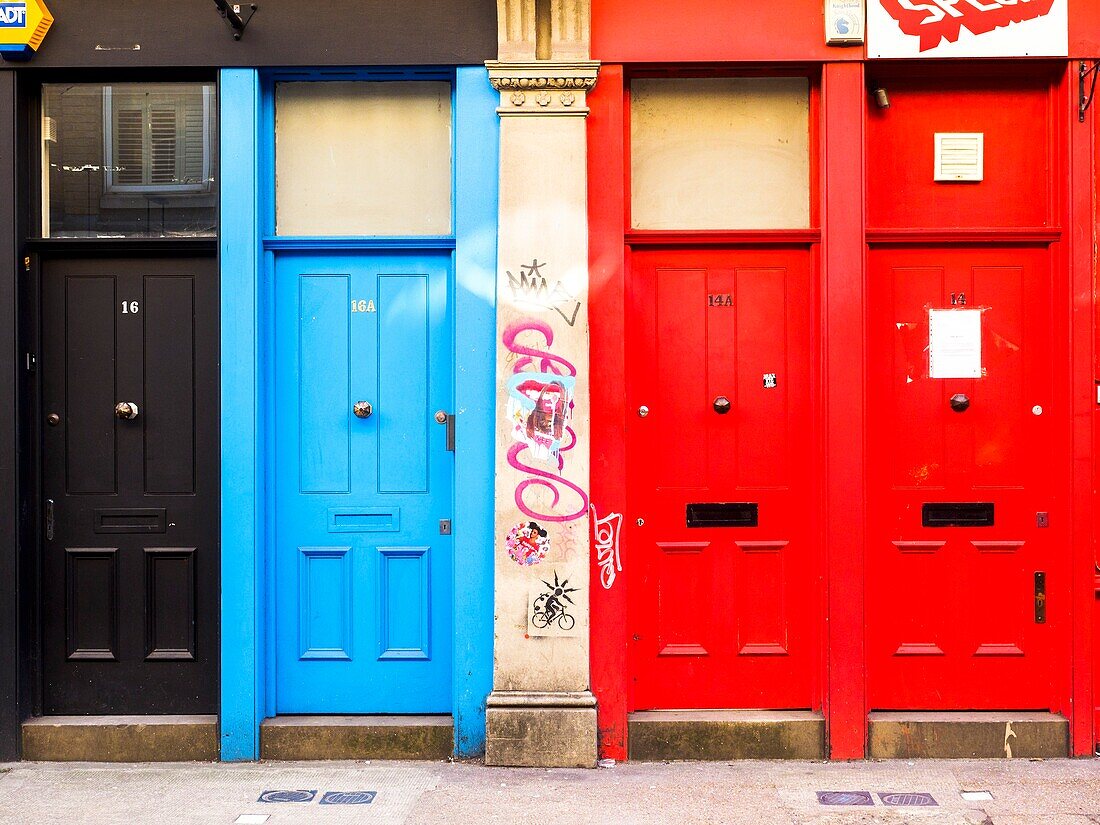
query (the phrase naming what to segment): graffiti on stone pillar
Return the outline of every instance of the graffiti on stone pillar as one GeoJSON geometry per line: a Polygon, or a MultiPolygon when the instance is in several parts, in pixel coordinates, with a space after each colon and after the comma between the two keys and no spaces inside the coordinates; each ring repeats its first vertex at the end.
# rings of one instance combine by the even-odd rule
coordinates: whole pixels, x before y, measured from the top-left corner
{"type": "Polygon", "coordinates": [[[622,571],[619,542],[622,522],[622,514],[612,512],[603,518],[598,518],[595,507],[591,506],[594,545],[597,553],[597,563],[601,570],[601,584],[606,589],[611,589],[615,581],[618,572],[622,571]]]}
{"type": "Polygon", "coordinates": [[[568,290],[562,280],[549,278],[540,271],[548,264],[535,258],[530,264],[520,266],[518,276],[506,270],[510,290],[512,294],[513,302],[517,307],[550,310],[557,312],[571,328],[574,325],[581,306],[580,302],[568,290]]]}
{"type": "Polygon", "coordinates": [[[508,380],[508,403],[506,413],[514,442],[507,453],[508,464],[525,476],[515,488],[515,502],[518,509],[528,518],[550,522],[564,522],[579,519],[587,513],[589,505],[587,494],[583,489],[562,475],[567,459],[565,454],[575,446],[578,437],[570,425],[574,404],[573,391],[577,373],[576,367],[565,358],[552,352],[554,333],[551,327],[541,320],[525,318],[509,324],[502,335],[503,346],[512,354],[512,374],[508,380]],[[551,493],[550,512],[541,512],[524,497],[531,488],[539,488],[551,493]],[[565,507],[565,514],[556,511],[564,493],[577,501],[565,507]],[[529,460],[549,464],[549,468],[533,465],[529,460]],[[537,348],[530,343],[541,343],[543,348],[537,348]]]}

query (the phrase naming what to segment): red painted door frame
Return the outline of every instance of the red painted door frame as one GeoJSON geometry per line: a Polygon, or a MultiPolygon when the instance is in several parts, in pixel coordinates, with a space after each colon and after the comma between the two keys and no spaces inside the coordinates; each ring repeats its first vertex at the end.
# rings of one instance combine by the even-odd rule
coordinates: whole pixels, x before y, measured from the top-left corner
{"type": "MultiPolygon", "coordinates": [[[[865,756],[867,702],[865,689],[863,596],[865,537],[865,273],[866,269],[865,150],[866,83],[863,63],[825,64],[821,73],[819,123],[821,205],[820,220],[821,320],[827,334],[822,348],[825,588],[828,622],[823,622],[822,703],[827,721],[830,758],[857,759],[865,756]]],[[[626,405],[625,348],[625,285],[629,251],[624,233],[627,224],[624,67],[604,64],[596,90],[589,96],[588,138],[591,329],[591,360],[600,366],[601,380],[592,387],[593,458],[591,499],[598,518],[615,512],[624,516],[621,540],[622,571],[610,589],[595,587],[592,598],[592,684],[599,700],[600,756],[621,759],[626,757],[628,688],[626,588],[630,580],[630,534],[624,477],[626,405]]],[[[1055,215],[1066,229],[1059,247],[1062,265],[1069,267],[1072,305],[1066,307],[1072,361],[1063,373],[1071,383],[1071,482],[1073,594],[1072,672],[1066,674],[1066,708],[1071,720],[1072,753],[1091,754],[1094,744],[1094,703],[1093,619],[1100,623],[1094,550],[1093,443],[1100,435],[1100,411],[1095,396],[1100,367],[1094,356],[1098,349],[1092,244],[1097,234],[1097,183],[1094,171],[1100,161],[1095,135],[1100,128],[1096,108],[1087,125],[1077,123],[1077,61],[1072,61],[1055,89],[1053,127],[1063,162],[1055,215]]],[[[600,569],[593,554],[593,580],[599,582],[600,569]]]]}

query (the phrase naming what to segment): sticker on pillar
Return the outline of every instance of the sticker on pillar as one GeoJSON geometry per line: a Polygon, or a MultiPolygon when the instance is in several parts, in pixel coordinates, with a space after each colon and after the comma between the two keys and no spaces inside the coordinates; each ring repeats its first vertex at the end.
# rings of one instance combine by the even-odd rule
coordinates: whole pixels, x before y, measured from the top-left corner
{"type": "Polygon", "coordinates": [[[982,378],[982,309],[929,309],[929,374],[932,379],[982,378]]]}
{"type": "Polygon", "coordinates": [[[53,17],[42,0],[8,0],[0,3],[0,55],[6,60],[21,61],[30,59],[38,49],[53,23],[53,17]]]}
{"type": "Polygon", "coordinates": [[[562,446],[572,410],[575,378],[549,372],[533,373],[521,372],[510,377],[508,381],[508,396],[507,415],[511,424],[514,441],[527,445],[533,459],[545,462],[556,463],[562,446]]]}
{"type": "Polygon", "coordinates": [[[569,579],[560,578],[555,570],[552,580],[540,579],[533,583],[529,595],[528,622],[528,636],[553,636],[566,637],[577,636],[581,633],[577,628],[576,603],[570,594],[577,592],[578,588],[569,586],[569,579]]]}
{"type": "Polygon", "coordinates": [[[530,566],[539,564],[546,556],[550,550],[551,546],[547,531],[534,521],[516,524],[508,533],[505,540],[505,545],[510,557],[518,564],[522,566],[530,566]]]}

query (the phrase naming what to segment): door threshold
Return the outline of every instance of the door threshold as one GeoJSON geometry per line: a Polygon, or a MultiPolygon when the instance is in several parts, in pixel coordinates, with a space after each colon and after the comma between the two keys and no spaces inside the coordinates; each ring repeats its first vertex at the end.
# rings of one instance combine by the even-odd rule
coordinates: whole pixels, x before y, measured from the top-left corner
{"type": "Polygon", "coordinates": [[[29,719],[22,724],[23,759],[29,761],[160,762],[217,761],[219,756],[218,721],[216,715],[108,715],[82,716],[46,716],[29,719]]]}
{"type": "Polygon", "coordinates": [[[805,710],[788,710],[687,709],[642,711],[629,714],[629,759],[641,761],[691,760],[712,761],[746,759],[796,759],[819,760],[825,757],[825,725],[822,713],[805,710]]]}
{"type": "Polygon", "coordinates": [[[440,761],[448,759],[453,753],[453,719],[450,714],[438,715],[282,715],[264,719],[260,732],[262,760],[420,760],[440,761]]]}
{"type": "Polygon", "coordinates": [[[869,714],[869,757],[875,759],[954,758],[1064,758],[1069,756],[1069,724],[1066,718],[1058,714],[1043,712],[1006,711],[992,712],[969,711],[953,712],[902,711],[898,712],[873,712],[869,714]]]}

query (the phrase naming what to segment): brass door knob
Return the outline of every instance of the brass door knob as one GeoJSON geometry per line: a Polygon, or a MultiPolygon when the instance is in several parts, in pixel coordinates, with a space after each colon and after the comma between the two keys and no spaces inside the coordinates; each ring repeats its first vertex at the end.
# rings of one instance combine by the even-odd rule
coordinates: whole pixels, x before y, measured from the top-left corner
{"type": "Polygon", "coordinates": [[[353,412],[356,417],[363,419],[370,417],[373,411],[372,405],[366,401],[358,401],[353,406],[353,412]]]}
{"type": "Polygon", "coordinates": [[[124,420],[132,420],[137,418],[139,414],[139,410],[138,405],[132,402],[119,402],[115,408],[115,414],[117,418],[124,420]]]}

